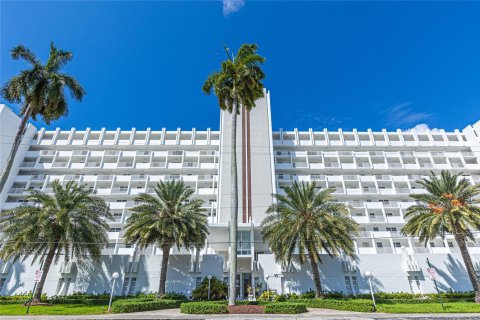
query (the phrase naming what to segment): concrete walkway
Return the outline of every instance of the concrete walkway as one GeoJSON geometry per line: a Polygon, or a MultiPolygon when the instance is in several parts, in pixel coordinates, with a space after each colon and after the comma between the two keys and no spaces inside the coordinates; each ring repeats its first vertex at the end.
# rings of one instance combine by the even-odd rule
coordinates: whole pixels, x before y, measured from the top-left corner
{"type": "Polygon", "coordinates": [[[270,319],[323,319],[338,320],[342,319],[357,320],[394,319],[400,320],[405,319],[419,319],[423,320],[432,319],[448,319],[471,320],[480,320],[480,314],[405,314],[363,313],[322,309],[309,309],[308,313],[296,315],[254,315],[189,315],[181,314],[179,309],[174,309],[144,312],[125,314],[94,315],[78,316],[53,316],[49,315],[43,316],[24,316],[0,316],[0,320],[18,320],[22,319],[49,320],[58,320],[63,319],[67,320],[80,319],[117,319],[136,319],[140,320],[153,319],[157,320],[164,319],[233,319],[237,320],[270,319]]]}

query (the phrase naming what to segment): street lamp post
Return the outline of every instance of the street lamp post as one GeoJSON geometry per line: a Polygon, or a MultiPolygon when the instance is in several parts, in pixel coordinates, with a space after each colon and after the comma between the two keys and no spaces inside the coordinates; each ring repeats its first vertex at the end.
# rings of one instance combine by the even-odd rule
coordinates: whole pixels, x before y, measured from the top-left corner
{"type": "Polygon", "coordinates": [[[212,275],[208,275],[207,277],[208,281],[208,300],[210,300],[211,292],[211,283],[212,275]]]}
{"type": "Polygon", "coordinates": [[[269,285],[269,282],[268,281],[270,276],[268,275],[270,274],[265,274],[266,284],[268,299],[270,301],[269,285]]]}
{"type": "Polygon", "coordinates": [[[115,283],[117,278],[119,277],[119,273],[118,272],[114,272],[112,275],[112,279],[113,279],[109,303],[108,310],[107,312],[110,312],[111,308],[112,301],[113,297],[115,283]]]}
{"type": "Polygon", "coordinates": [[[364,275],[367,277],[369,284],[371,294],[374,307],[374,311],[376,311],[376,304],[373,289],[371,281],[372,275],[373,274],[369,271],[365,271],[364,275]]]}

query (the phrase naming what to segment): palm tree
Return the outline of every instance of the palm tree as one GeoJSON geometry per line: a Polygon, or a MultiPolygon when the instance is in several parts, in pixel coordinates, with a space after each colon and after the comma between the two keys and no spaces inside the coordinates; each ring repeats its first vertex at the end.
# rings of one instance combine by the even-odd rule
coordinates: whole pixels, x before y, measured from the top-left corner
{"type": "Polygon", "coordinates": [[[13,259],[13,261],[20,259],[24,260],[33,255],[32,264],[39,259],[43,264],[43,272],[36,288],[33,299],[34,302],[39,302],[42,294],[44,283],[52,263],[56,264],[61,255],[65,255],[67,262],[70,255],[74,255],[80,262],[83,258],[96,260],[100,258],[102,248],[109,242],[107,233],[109,227],[105,220],[113,218],[105,201],[92,195],[88,188],[76,185],[73,181],[67,182],[64,188],[57,179],[52,185],[53,195],[38,191],[32,191],[26,199],[35,203],[35,205],[26,205],[0,212],[0,232],[3,245],[0,250],[0,257],[5,260],[13,259]]]}
{"type": "MultiPolygon", "coordinates": [[[[203,86],[203,92],[209,96],[212,92],[217,96],[219,105],[222,110],[227,111],[232,115],[231,138],[231,202],[230,225],[230,234],[229,238],[232,239],[237,239],[238,209],[238,185],[236,151],[237,121],[237,116],[240,112],[241,106],[245,111],[249,111],[255,107],[255,101],[264,96],[264,87],[262,81],[266,77],[260,65],[265,62],[266,59],[256,53],[258,48],[256,44],[243,44],[240,48],[236,57],[231,56],[227,48],[225,48],[229,59],[221,63],[221,71],[215,72],[208,77],[203,86]]],[[[237,245],[236,240],[233,240],[230,244],[229,260],[230,264],[229,283],[229,305],[234,305],[236,296],[236,285],[235,285],[237,266],[237,245]]]]}
{"type": "Polygon", "coordinates": [[[464,261],[468,275],[475,293],[475,302],[480,304],[480,284],[473,264],[467,248],[467,239],[474,240],[473,232],[480,230],[480,208],[477,204],[479,203],[477,196],[480,195],[480,185],[471,185],[469,181],[465,178],[460,178],[460,174],[451,174],[450,172],[443,170],[438,178],[432,171],[428,178],[422,178],[416,182],[421,185],[426,189],[427,193],[423,194],[413,194],[409,196],[418,201],[418,204],[408,208],[404,217],[409,219],[405,226],[402,228],[402,232],[406,235],[419,237],[419,240],[424,242],[426,247],[428,242],[438,237],[444,238],[447,234],[452,234],[457,243],[464,261]]]}
{"type": "Polygon", "coordinates": [[[291,263],[294,254],[298,251],[300,263],[305,263],[307,253],[310,262],[316,290],[314,295],[320,299],[323,295],[318,265],[321,261],[320,251],[325,251],[330,257],[337,257],[343,253],[347,256],[356,258],[354,241],[354,237],[358,234],[358,225],[349,215],[349,207],[336,201],[332,194],[336,189],[319,190],[314,182],[304,183],[293,182],[293,185],[285,188],[285,195],[277,194],[273,195],[276,202],[269,206],[266,217],[262,223],[262,229],[263,240],[268,242],[277,262],[282,263],[291,263]]]}
{"type": "Polygon", "coordinates": [[[47,125],[52,121],[68,114],[68,103],[65,94],[65,89],[69,90],[73,99],[81,101],[86,92],[75,78],[61,72],[62,67],[74,57],[71,52],[57,49],[52,42],[50,46],[50,53],[48,61],[44,64],[38,59],[33,52],[21,45],[14,47],[11,51],[11,57],[15,60],[21,59],[29,63],[31,68],[21,71],[19,75],[12,77],[1,89],[1,94],[8,102],[21,104],[20,114],[22,119],[14,140],[9,156],[0,177],[0,193],[3,191],[15,157],[24,135],[29,118],[36,120],[40,115],[47,125]]]}
{"type": "Polygon", "coordinates": [[[191,249],[195,248],[199,249],[203,247],[208,233],[207,225],[208,221],[201,208],[203,204],[203,200],[199,199],[191,199],[194,191],[182,181],[171,181],[157,183],[155,190],[156,196],[145,194],[141,194],[135,199],[142,204],[131,209],[133,212],[126,225],[125,241],[137,244],[142,250],[150,245],[157,244],[161,249],[163,254],[161,268],[158,296],[165,295],[166,279],[170,250],[175,244],[177,248],[184,247],[191,249]]]}

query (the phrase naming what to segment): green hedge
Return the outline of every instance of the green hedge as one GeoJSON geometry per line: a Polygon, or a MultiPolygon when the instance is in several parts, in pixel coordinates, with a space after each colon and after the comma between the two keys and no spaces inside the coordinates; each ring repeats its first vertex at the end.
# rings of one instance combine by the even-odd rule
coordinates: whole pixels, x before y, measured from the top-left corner
{"type": "MultiPolygon", "coordinates": [[[[24,293],[10,296],[0,296],[0,305],[18,304],[22,304],[26,302],[32,298],[31,292],[27,294],[24,293]]],[[[47,298],[46,294],[42,294],[41,298],[42,302],[47,300],[47,298]]]]}
{"type": "Polygon", "coordinates": [[[58,297],[54,297],[52,298],[46,300],[46,301],[51,304],[55,305],[56,304],[73,304],[94,305],[108,305],[109,301],[109,299],[105,299],[99,298],[95,299],[81,298],[72,298],[58,297]]]}
{"type": "Polygon", "coordinates": [[[127,313],[136,312],[158,310],[179,308],[182,301],[178,300],[154,299],[156,300],[130,299],[123,300],[118,300],[112,303],[112,313],[127,313]]]}
{"type": "Polygon", "coordinates": [[[303,313],[307,312],[307,308],[305,303],[278,302],[280,303],[275,303],[267,304],[265,307],[265,313],[270,314],[296,314],[303,313]]]}
{"type": "Polygon", "coordinates": [[[329,309],[350,311],[363,312],[375,312],[373,304],[371,300],[364,300],[360,299],[352,300],[341,300],[319,299],[298,299],[295,301],[305,303],[306,306],[310,308],[320,308],[329,309]]]}
{"type": "Polygon", "coordinates": [[[180,313],[191,314],[227,314],[228,310],[227,305],[223,303],[215,302],[187,302],[181,303],[180,308],[180,313]]]}

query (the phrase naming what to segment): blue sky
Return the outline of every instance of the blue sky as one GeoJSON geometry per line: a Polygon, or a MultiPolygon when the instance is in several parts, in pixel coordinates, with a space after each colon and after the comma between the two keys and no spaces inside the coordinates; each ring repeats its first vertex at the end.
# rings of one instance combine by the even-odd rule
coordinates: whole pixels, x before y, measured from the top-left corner
{"type": "Polygon", "coordinates": [[[2,84],[24,67],[23,63],[10,60],[8,54],[12,46],[22,43],[46,60],[50,39],[60,47],[74,52],[74,59],[65,69],[82,83],[88,94],[82,103],[72,102],[69,116],[52,123],[50,127],[107,128],[180,128],[217,129],[219,125],[219,113],[215,98],[205,96],[200,89],[209,72],[217,69],[224,58],[223,44],[235,49],[243,43],[257,43],[265,57],[266,85],[271,95],[274,128],[357,129],[407,129],[419,124],[448,129],[461,128],[480,119],[480,3],[410,2],[329,2],[244,1],[239,0],[179,2],[73,1],[40,2],[4,1],[0,2],[1,16],[0,79],[2,84]]]}

